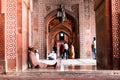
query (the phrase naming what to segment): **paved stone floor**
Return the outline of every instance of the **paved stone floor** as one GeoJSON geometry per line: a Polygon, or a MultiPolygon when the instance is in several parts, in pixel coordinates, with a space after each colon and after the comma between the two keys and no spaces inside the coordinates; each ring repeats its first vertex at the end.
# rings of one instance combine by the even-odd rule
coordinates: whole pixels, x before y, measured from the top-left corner
{"type": "Polygon", "coordinates": [[[120,71],[114,70],[97,70],[96,67],[96,61],[94,60],[84,59],[86,60],[80,59],[72,60],[68,59],[70,60],[58,60],[58,63],[56,69],[52,68],[44,69],[28,69],[22,72],[12,72],[8,73],[5,75],[6,74],[1,74],[0,76],[0,80],[120,80],[120,71]]]}
{"type": "MultiPolygon", "coordinates": [[[[46,70],[49,71],[47,70],[61,71],[72,71],[85,70],[96,70],[96,60],[92,59],[69,59],[65,60],[67,59],[61,59],[63,60],[59,59],[57,60],[57,65],[56,69],[39,69],[43,71],[43,70],[46,71],[46,70]]],[[[41,60],[41,62],[50,63],[55,63],[56,61],[52,60],[54,61],[46,60],[41,60]]]]}

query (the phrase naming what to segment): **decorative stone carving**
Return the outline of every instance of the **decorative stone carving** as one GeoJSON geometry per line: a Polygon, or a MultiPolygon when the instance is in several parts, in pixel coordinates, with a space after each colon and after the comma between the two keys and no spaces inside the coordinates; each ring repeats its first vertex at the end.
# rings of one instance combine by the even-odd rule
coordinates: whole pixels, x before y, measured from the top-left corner
{"type": "Polygon", "coordinates": [[[7,46],[5,46],[6,50],[6,58],[9,59],[15,59],[16,57],[16,22],[17,24],[16,20],[17,22],[16,14],[17,6],[16,5],[17,1],[15,0],[7,0],[6,11],[6,17],[5,15],[6,19],[6,25],[5,32],[6,30],[5,36],[6,34],[5,43],[6,41],[5,45],[7,46]]]}
{"type": "Polygon", "coordinates": [[[50,11],[51,7],[52,6],[46,6],[46,11],[50,11]]]}
{"type": "Polygon", "coordinates": [[[118,0],[113,0],[112,3],[112,7],[113,5],[112,10],[112,20],[113,18],[112,22],[113,24],[112,25],[113,35],[112,33],[113,37],[113,57],[116,58],[120,58],[120,40],[119,35],[120,37],[120,30],[119,32],[120,28],[120,7],[119,9],[120,5],[120,1],[118,0]]]}
{"type": "Polygon", "coordinates": [[[71,9],[74,14],[78,19],[79,17],[79,4],[75,4],[71,6],[71,9]]]}

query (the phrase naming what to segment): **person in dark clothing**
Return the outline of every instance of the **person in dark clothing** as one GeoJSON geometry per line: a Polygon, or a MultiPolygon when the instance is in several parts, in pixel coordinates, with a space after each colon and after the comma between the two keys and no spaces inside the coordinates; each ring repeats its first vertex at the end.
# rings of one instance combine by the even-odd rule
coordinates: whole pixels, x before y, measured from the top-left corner
{"type": "Polygon", "coordinates": [[[28,68],[32,68],[32,63],[29,56],[31,51],[34,49],[32,47],[28,47],[28,56],[27,60],[28,68]]]}
{"type": "Polygon", "coordinates": [[[65,51],[64,49],[64,54],[66,57],[66,59],[68,59],[69,53],[69,47],[67,42],[64,43],[64,47],[65,51]]]}
{"type": "Polygon", "coordinates": [[[63,60],[64,57],[64,44],[61,44],[60,47],[60,55],[63,60]]]}
{"type": "Polygon", "coordinates": [[[53,47],[53,50],[56,54],[57,52],[57,48],[56,43],[53,47]]]}

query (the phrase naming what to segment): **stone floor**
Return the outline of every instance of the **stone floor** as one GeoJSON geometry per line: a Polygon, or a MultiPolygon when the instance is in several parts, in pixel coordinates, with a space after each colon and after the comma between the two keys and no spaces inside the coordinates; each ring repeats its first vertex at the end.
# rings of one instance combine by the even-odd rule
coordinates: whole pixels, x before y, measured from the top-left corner
{"type": "MultiPolygon", "coordinates": [[[[49,71],[47,70],[52,71],[52,70],[55,71],[73,71],[86,70],[96,70],[96,60],[94,59],[66,59],[68,60],[64,59],[58,59],[57,61],[57,65],[56,69],[39,69],[42,71],[49,71]]],[[[41,62],[44,62],[48,64],[49,63],[50,64],[51,63],[55,63],[56,61],[45,60],[41,60],[41,62]]]]}
{"type": "Polygon", "coordinates": [[[18,72],[17,73],[15,72],[5,74],[7,75],[1,74],[0,76],[0,80],[120,80],[120,71],[114,70],[97,70],[96,67],[96,60],[90,59],[77,59],[73,60],[70,59],[66,60],[60,60],[56,61],[58,62],[56,69],[52,68],[44,69],[28,69],[22,72],[18,72]]]}

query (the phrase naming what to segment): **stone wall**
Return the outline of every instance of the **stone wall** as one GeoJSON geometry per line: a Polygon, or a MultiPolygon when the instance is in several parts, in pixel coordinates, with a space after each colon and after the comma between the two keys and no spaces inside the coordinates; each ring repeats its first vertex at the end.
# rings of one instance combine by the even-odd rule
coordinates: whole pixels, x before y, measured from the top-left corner
{"type": "MultiPolygon", "coordinates": [[[[22,24],[21,22],[22,26],[21,25],[22,29],[22,38],[21,36],[22,43],[21,48],[22,46],[22,57],[21,55],[22,59],[22,70],[25,70],[27,67],[27,63],[28,53],[29,39],[29,12],[30,8],[29,3],[30,0],[23,0],[22,3],[22,17],[21,15],[22,19],[22,24]]],[[[18,4],[18,6],[19,6],[19,5],[18,4]]]]}
{"type": "MultiPolygon", "coordinates": [[[[28,34],[29,36],[28,32],[29,28],[28,30],[28,23],[29,19],[28,21],[29,14],[28,16],[29,5],[25,4],[25,1],[22,2],[21,0],[11,0],[13,1],[9,0],[2,0],[2,3],[0,5],[2,4],[2,13],[0,13],[0,19],[2,19],[0,23],[1,23],[0,27],[1,29],[0,40],[3,40],[1,41],[0,42],[0,48],[1,46],[0,53],[0,64],[2,64],[2,66],[0,66],[1,71],[9,72],[12,71],[12,72],[15,71],[19,71],[23,70],[27,68],[27,52],[29,40],[28,39],[28,34]],[[22,4],[23,3],[26,5],[22,6],[22,4]],[[5,13],[5,17],[4,19],[4,15],[5,13]]],[[[27,3],[29,3],[28,1],[30,0],[28,0],[27,3]]]]}
{"type": "Polygon", "coordinates": [[[1,0],[0,1],[0,33],[1,31],[0,36],[0,73],[4,73],[5,71],[5,39],[4,41],[5,37],[4,39],[5,34],[4,30],[5,28],[5,24],[4,26],[5,21],[5,17],[3,13],[2,14],[1,6],[2,8],[1,0]]]}
{"type": "Polygon", "coordinates": [[[99,0],[101,1],[96,0],[95,3],[96,4],[95,7],[95,11],[96,15],[95,13],[96,19],[96,36],[97,40],[96,38],[97,44],[97,65],[98,67],[96,68],[101,69],[112,69],[112,61],[111,63],[112,59],[112,34],[111,36],[112,32],[111,25],[112,27],[111,20],[111,13],[110,0],[99,0]]]}
{"type": "Polygon", "coordinates": [[[22,70],[22,1],[21,0],[17,0],[18,2],[17,1],[17,6],[20,6],[18,7],[17,8],[17,46],[16,44],[17,50],[17,51],[16,55],[17,53],[16,58],[16,71],[18,71],[22,70]]]}
{"type": "Polygon", "coordinates": [[[79,37],[80,41],[80,54],[81,58],[92,58],[91,44],[92,44],[93,37],[96,37],[96,34],[95,29],[96,31],[95,26],[95,19],[94,4],[94,0],[81,0],[81,2],[79,8],[79,25],[80,39],[79,37]]]}

